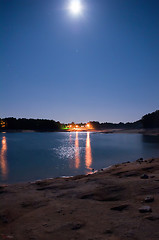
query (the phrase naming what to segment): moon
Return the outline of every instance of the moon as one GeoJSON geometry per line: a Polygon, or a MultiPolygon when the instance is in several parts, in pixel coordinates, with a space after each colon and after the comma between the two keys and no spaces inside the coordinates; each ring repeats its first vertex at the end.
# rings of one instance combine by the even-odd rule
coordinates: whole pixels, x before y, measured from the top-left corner
{"type": "Polygon", "coordinates": [[[81,0],[71,0],[69,4],[69,10],[72,15],[77,16],[81,14],[83,10],[83,6],[81,0]]]}

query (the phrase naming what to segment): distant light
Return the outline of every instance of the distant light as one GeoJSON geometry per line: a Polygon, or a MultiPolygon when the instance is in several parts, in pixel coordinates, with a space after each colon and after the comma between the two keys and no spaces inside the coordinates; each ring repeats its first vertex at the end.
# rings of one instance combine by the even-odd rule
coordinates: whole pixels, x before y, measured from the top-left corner
{"type": "Polygon", "coordinates": [[[78,125],[76,125],[76,128],[78,128],[78,125]]]}
{"type": "Polygon", "coordinates": [[[87,127],[90,127],[90,124],[87,124],[87,127]]]}
{"type": "Polygon", "coordinates": [[[83,10],[83,6],[81,0],[70,0],[69,9],[70,13],[76,16],[81,14],[83,10]]]}

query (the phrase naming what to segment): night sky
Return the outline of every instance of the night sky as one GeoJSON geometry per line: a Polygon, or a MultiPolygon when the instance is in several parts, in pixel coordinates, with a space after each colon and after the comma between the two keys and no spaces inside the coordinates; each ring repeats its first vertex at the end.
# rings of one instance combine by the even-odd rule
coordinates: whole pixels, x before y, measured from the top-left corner
{"type": "Polygon", "coordinates": [[[83,10],[79,16],[73,16],[68,9],[69,0],[0,0],[0,100],[0,117],[17,117],[53,119],[62,122],[84,122],[92,120],[97,120],[101,122],[125,122],[138,120],[145,114],[159,109],[159,0],[81,0],[83,10]]]}

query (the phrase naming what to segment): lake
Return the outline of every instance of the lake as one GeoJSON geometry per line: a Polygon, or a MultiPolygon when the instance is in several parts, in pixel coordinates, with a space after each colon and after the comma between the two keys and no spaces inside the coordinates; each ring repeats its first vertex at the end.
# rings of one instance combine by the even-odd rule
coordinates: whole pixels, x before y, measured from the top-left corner
{"type": "Polygon", "coordinates": [[[54,133],[50,132],[24,132],[15,133],[0,133],[0,184],[9,183],[13,183],[31,181],[48,178],[52,178],[62,176],[71,176],[81,174],[87,174],[92,172],[92,168],[96,170],[107,167],[111,165],[129,161],[133,161],[141,157],[145,158],[159,157],[159,136],[151,136],[139,134],[110,134],[82,132],[58,132],[54,133]]]}

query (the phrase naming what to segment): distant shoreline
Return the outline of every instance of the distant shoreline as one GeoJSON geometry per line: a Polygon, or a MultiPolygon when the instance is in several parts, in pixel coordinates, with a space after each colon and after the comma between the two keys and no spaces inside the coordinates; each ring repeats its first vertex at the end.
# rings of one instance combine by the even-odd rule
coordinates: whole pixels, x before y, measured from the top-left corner
{"type": "MultiPolygon", "coordinates": [[[[159,128],[153,128],[149,129],[110,129],[96,130],[92,130],[78,131],[77,132],[85,132],[100,133],[108,134],[119,133],[137,134],[150,135],[159,136],[159,128]]],[[[15,130],[4,129],[3,131],[1,128],[0,133],[21,133],[19,132],[24,133],[39,132],[43,133],[48,132],[75,132],[77,131],[75,131],[65,130],[60,130],[56,131],[52,130],[23,130],[19,129],[15,130]]]]}
{"type": "Polygon", "coordinates": [[[98,132],[107,133],[123,133],[138,134],[149,135],[153,135],[158,136],[159,134],[159,130],[158,128],[156,129],[112,129],[100,131],[98,132]]]}

